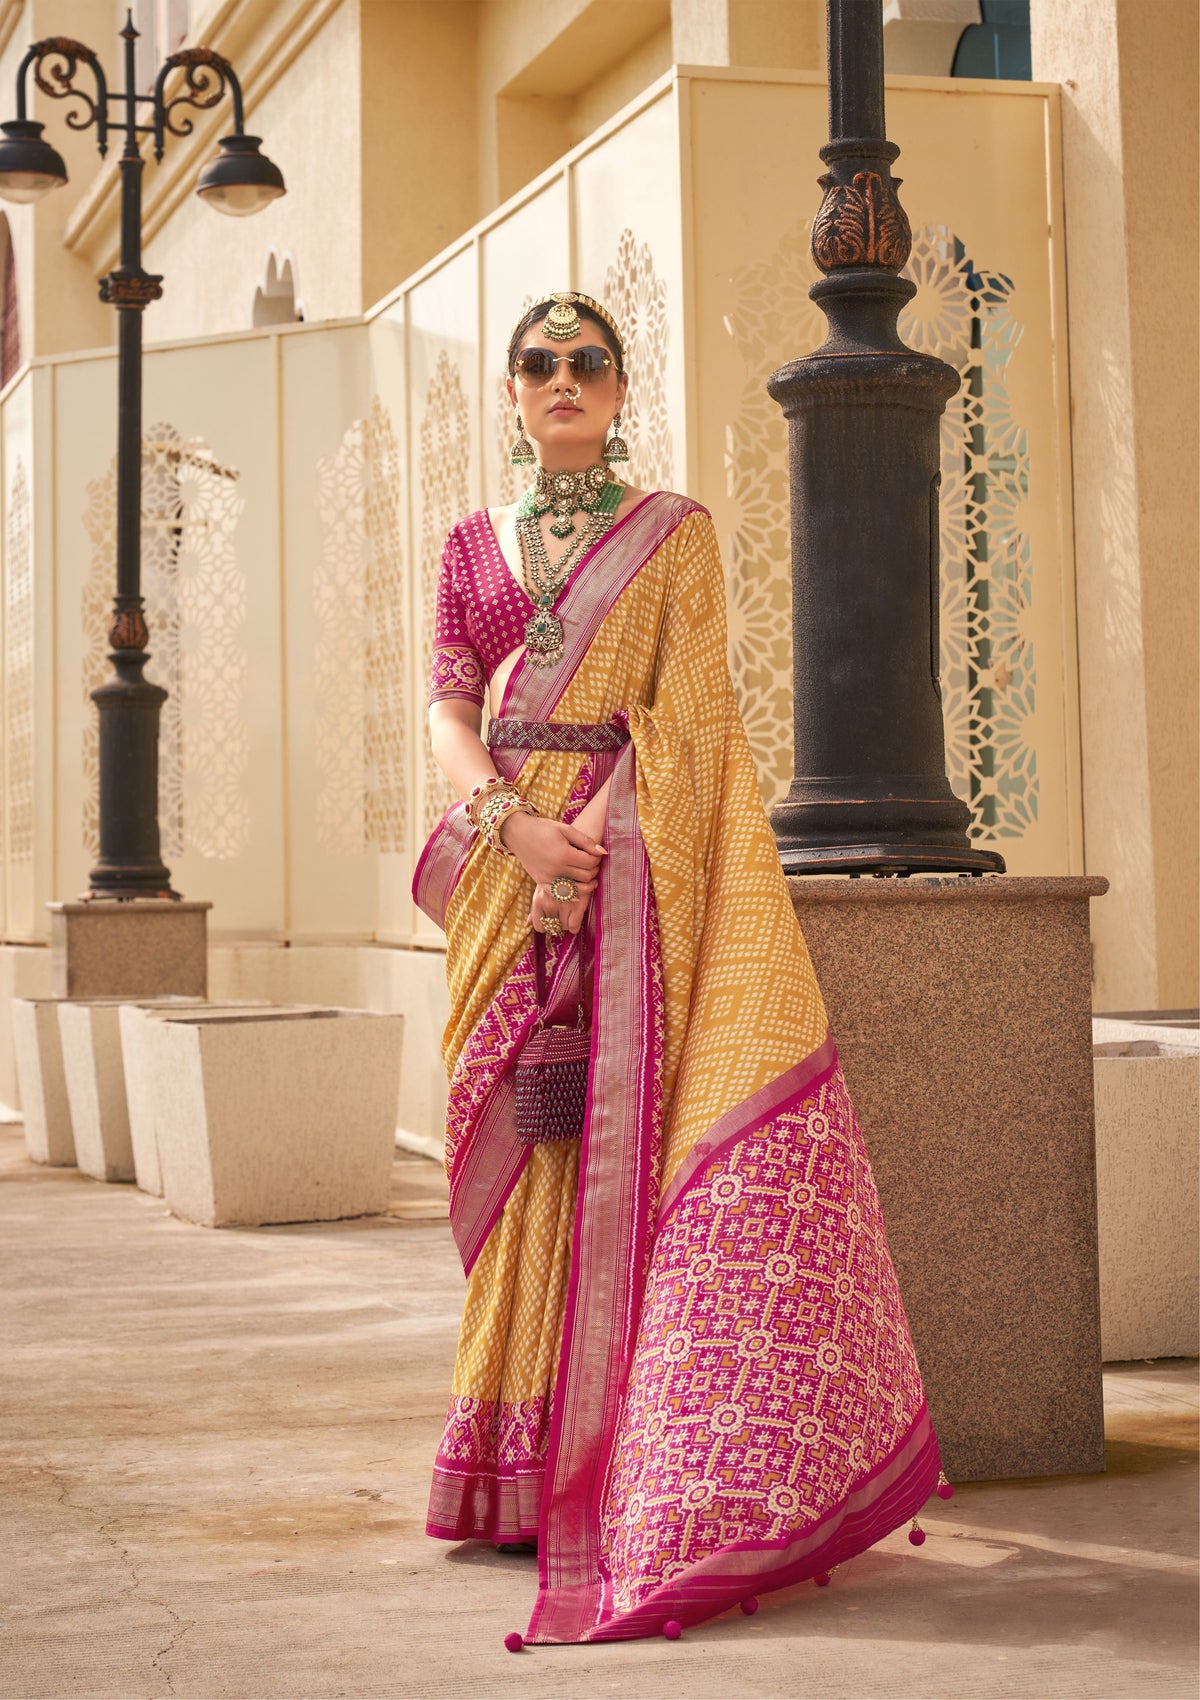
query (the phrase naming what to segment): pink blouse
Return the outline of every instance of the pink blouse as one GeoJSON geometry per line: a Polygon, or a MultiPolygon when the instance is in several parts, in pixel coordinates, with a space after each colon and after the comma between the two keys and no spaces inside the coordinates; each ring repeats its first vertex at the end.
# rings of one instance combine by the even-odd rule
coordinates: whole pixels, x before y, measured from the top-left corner
{"type": "Polygon", "coordinates": [[[503,660],[523,643],[525,628],[533,606],[527,594],[517,583],[503,555],[486,510],[476,511],[457,524],[449,533],[443,553],[438,585],[429,702],[448,697],[464,697],[483,705],[486,683],[503,660]]]}

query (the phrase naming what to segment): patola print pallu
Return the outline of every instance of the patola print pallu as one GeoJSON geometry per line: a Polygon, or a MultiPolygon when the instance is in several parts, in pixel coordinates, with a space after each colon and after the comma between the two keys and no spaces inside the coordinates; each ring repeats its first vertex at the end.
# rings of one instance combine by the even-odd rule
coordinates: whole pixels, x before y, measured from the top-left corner
{"type": "MultiPolygon", "coordinates": [[[[499,773],[518,781],[546,817],[572,820],[603,780],[612,778],[594,922],[594,1013],[584,1138],[523,1147],[515,1135],[513,1065],[536,1016],[527,875],[476,838],[459,803],[444,818],[421,855],[413,895],[447,933],[451,1015],[445,1037],[451,1223],[469,1280],[450,1408],[435,1469],[427,1529],[445,1540],[538,1541],[539,1588],[527,1640],[570,1643],[641,1636],[700,1621],[758,1594],[822,1575],[912,1518],[938,1482],[939,1460],[870,1168],[765,812],[727,668],[724,587],[712,521],[705,510],[675,494],[645,497],[579,563],[555,606],[566,630],[566,657],[553,669],[519,661],[488,737],[499,773]]],[[[485,512],[454,528],[443,561],[432,694],[483,698],[483,680],[519,642],[531,605],[506,565],[485,512]]],[[[551,947],[550,1004],[570,1020],[579,977],[578,940],[551,947]]]]}

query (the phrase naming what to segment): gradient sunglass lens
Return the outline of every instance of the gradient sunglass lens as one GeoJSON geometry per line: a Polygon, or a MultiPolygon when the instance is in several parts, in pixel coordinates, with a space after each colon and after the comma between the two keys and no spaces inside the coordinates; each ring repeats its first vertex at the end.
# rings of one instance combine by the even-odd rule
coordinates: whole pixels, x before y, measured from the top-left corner
{"type": "Polygon", "coordinates": [[[534,348],[523,350],[517,357],[515,364],[517,375],[530,383],[544,384],[552,378],[560,362],[566,363],[572,381],[576,383],[588,382],[603,374],[612,363],[612,356],[605,350],[591,345],[573,351],[570,355],[556,355],[545,349],[534,348]]]}

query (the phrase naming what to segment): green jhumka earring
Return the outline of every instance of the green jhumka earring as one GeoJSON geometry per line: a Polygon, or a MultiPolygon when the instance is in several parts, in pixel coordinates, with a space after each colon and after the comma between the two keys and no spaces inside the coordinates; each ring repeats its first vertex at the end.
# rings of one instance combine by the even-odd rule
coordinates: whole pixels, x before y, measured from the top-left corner
{"type": "Polygon", "coordinates": [[[519,410],[516,415],[516,423],[518,435],[510,450],[510,464],[515,467],[522,467],[534,464],[536,459],[534,449],[525,434],[525,428],[519,410]]]}
{"type": "Polygon", "coordinates": [[[630,458],[628,446],[620,434],[622,413],[618,412],[613,419],[609,438],[603,449],[603,460],[609,464],[627,463],[630,458]]]}

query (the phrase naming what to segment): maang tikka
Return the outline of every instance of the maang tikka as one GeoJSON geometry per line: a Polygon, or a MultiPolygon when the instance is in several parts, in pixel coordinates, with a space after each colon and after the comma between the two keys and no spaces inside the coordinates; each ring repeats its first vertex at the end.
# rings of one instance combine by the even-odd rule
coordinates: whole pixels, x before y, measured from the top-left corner
{"type": "Polygon", "coordinates": [[[628,445],[620,434],[621,424],[621,414],[619,410],[612,421],[611,432],[602,452],[604,461],[609,464],[626,463],[630,458],[628,445]]]}
{"type": "Polygon", "coordinates": [[[510,464],[515,467],[520,467],[534,464],[536,459],[534,449],[525,434],[525,429],[519,410],[516,414],[517,439],[510,448],[510,464]]]}

